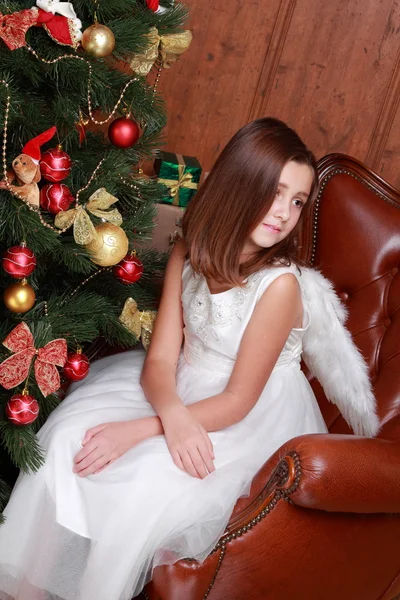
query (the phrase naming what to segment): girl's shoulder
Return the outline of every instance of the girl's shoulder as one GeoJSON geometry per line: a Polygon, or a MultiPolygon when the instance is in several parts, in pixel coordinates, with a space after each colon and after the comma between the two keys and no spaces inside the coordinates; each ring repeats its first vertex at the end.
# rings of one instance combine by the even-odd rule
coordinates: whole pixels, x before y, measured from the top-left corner
{"type": "MultiPolygon", "coordinates": [[[[302,269],[293,263],[289,265],[278,263],[268,266],[257,271],[248,276],[244,281],[244,287],[231,288],[228,292],[236,290],[241,296],[249,298],[254,295],[257,302],[269,286],[274,281],[282,275],[290,273],[294,275],[298,280],[301,291],[303,290],[302,269]]],[[[193,271],[190,261],[186,258],[183,263],[182,274],[182,279],[183,291],[193,288],[192,281],[199,283],[205,278],[193,271]]],[[[214,294],[215,297],[222,297],[222,294],[214,294]]]]}
{"type": "Polygon", "coordinates": [[[294,264],[288,265],[277,263],[267,267],[249,276],[248,281],[256,284],[257,292],[257,300],[259,300],[265,291],[276,279],[285,274],[293,274],[298,280],[301,288],[301,284],[299,280],[301,273],[298,266],[294,264]]]}

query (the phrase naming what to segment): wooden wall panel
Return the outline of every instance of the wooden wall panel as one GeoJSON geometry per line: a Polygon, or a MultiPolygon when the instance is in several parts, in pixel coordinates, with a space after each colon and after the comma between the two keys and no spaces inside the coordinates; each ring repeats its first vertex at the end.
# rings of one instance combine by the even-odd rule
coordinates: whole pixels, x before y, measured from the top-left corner
{"type": "Polygon", "coordinates": [[[397,57],[393,65],[391,76],[385,90],[382,100],[381,105],[372,134],[366,160],[369,165],[375,169],[380,169],[383,156],[388,140],[389,136],[393,133],[392,128],[399,107],[400,97],[400,45],[399,45],[397,57]]]}
{"type": "MultiPolygon", "coordinates": [[[[287,39],[277,71],[275,83],[262,114],[270,113],[281,118],[296,128],[319,157],[329,152],[344,152],[377,168],[371,146],[375,146],[378,118],[382,115],[385,122],[389,108],[381,115],[381,108],[387,98],[390,104],[393,99],[392,86],[398,53],[399,37],[392,33],[394,20],[400,25],[400,5],[391,1],[379,3],[375,0],[341,0],[327,3],[323,0],[298,0],[287,39]]],[[[383,121],[378,127],[381,138],[386,126],[383,121]]]]}
{"type": "Polygon", "coordinates": [[[167,100],[169,123],[167,131],[167,149],[198,157],[205,170],[209,170],[222,147],[236,130],[251,119],[267,115],[279,117],[295,128],[319,157],[330,152],[345,152],[366,163],[393,184],[400,188],[399,158],[400,154],[400,3],[396,0],[300,0],[227,0],[223,3],[209,3],[202,0],[185,0],[192,14],[188,26],[194,32],[194,40],[190,49],[171,70],[163,73],[160,88],[167,100]]]}
{"type": "Polygon", "coordinates": [[[191,47],[169,71],[162,72],[159,89],[166,99],[168,108],[167,149],[185,154],[198,156],[205,170],[210,169],[220,150],[234,133],[247,122],[280,6],[279,2],[248,0],[228,0],[224,2],[209,3],[202,0],[187,0],[190,11],[190,20],[187,28],[192,30],[194,38],[191,47]]]}
{"type": "Polygon", "coordinates": [[[393,182],[400,189],[400,43],[397,60],[394,66],[391,81],[387,88],[386,93],[377,122],[370,149],[371,155],[368,159],[368,164],[385,178],[393,182]]]}
{"type": "Polygon", "coordinates": [[[400,106],[398,105],[397,111],[393,122],[390,131],[377,171],[381,174],[383,178],[390,181],[400,189],[400,106]]]}

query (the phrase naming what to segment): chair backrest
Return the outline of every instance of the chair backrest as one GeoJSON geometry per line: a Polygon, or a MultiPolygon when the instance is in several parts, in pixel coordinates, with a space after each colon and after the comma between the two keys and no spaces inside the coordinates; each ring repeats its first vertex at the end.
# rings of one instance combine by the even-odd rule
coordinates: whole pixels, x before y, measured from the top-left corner
{"type": "MultiPolygon", "coordinates": [[[[350,311],[347,325],[355,341],[368,363],[377,401],[382,427],[380,437],[400,440],[400,193],[359,162],[345,155],[333,154],[322,158],[318,163],[320,178],[320,192],[316,201],[312,217],[306,225],[303,243],[303,256],[332,281],[339,296],[350,311]]],[[[336,433],[344,433],[349,431],[346,423],[334,405],[328,403],[318,382],[313,379],[311,383],[330,431],[336,433]]]]}

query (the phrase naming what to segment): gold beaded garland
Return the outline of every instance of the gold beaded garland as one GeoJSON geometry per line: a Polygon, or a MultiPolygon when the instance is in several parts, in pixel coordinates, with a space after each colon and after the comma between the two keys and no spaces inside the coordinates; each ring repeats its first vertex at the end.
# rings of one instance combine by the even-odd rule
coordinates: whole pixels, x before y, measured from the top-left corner
{"type": "Polygon", "coordinates": [[[84,286],[90,281],[98,275],[102,273],[107,272],[111,270],[111,266],[110,268],[107,268],[99,269],[92,274],[83,281],[70,293],[70,297],[72,297],[84,286]]]}
{"type": "Polygon", "coordinates": [[[83,61],[87,66],[89,71],[87,92],[88,110],[90,120],[97,125],[103,125],[113,118],[123,99],[125,93],[128,87],[135,82],[139,81],[139,77],[135,77],[129,80],[125,85],[118,100],[109,116],[105,119],[101,121],[96,120],[93,116],[93,111],[91,99],[91,91],[90,93],[92,74],[92,65],[84,58],[79,56],[66,54],[51,60],[42,59],[27,43],[27,49],[40,61],[46,64],[51,65],[58,63],[60,60],[69,59],[83,61]]]}
{"type": "Polygon", "coordinates": [[[157,69],[157,73],[153,87],[153,94],[151,102],[152,105],[154,102],[155,97],[157,90],[157,89],[161,75],[163,68],[163,62],[160,62],[158,65],[157,69]]]}

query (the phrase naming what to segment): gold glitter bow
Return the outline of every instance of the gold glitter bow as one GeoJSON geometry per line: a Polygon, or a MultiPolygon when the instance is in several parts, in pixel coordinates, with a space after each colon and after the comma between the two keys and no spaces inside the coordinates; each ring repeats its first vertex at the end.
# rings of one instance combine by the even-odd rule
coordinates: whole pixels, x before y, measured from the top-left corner
{"type": "Polygon", "coordinates": [[[139,341],[140,338],[146,351],[150,344],[151,336],[153,329],[154,323],[157,313],[156,311],[139,311],[137,305],[136,301],[131,298],[128,298],[125,303],[121,314],[119,320],[136,336],[139,341]]]}
{"type": "Polygon", "coordinates": [[[56,215],[55,224],[60,230],[73,225],[73,232],[74,238],[77,244],[84,245],[89,244],[96,236],[96,230],[86,210],[98,217],[106,220],[114,225],[119,226],[122,224],[122,216],[116,207],[110,211],[105,210],[119,200],[107,192],[106,188],[100,188],[91,195],[86,205],[80,205],[76,208],[60,212],[56,215]]]}
{"type": "Polygon", "coordinates": [[[156,27],[152,27],[146,36],[149,40],[149,44],[143,53],[133,55],[130,64],[133,71],[142,76],[147,76],[151,69],[160,52],[161,61],[164,68],[170,68],[171,64],[176,61],[179,56],[189,47],[192,40],[192,32],[187,30],[180,33],[164,35],[160,35],[156,27]]]}

